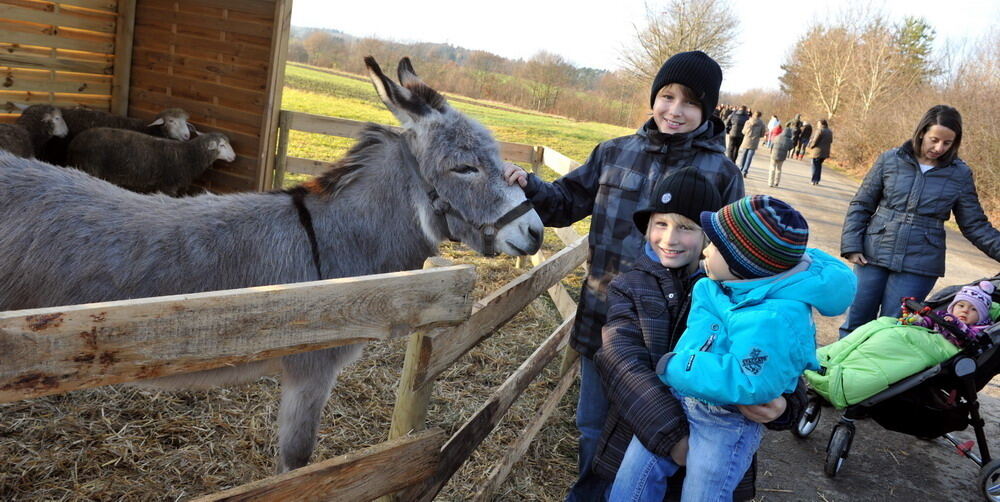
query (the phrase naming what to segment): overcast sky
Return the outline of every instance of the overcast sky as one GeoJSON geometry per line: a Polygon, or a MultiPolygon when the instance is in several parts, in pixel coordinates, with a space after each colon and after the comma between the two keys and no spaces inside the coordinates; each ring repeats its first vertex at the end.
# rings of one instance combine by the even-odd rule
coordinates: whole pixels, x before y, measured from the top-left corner
{"type": "MultiPolygon", "coordinates": [[[[612,70],[618,68],[622,49],[634,39],[636,26],[642,26],[645,19],[645,2],[641,0],[425,0],[419,1],[379,0],[293,0],[292,25],[333,28],[357,36],[368,36],[404,42],[415,41],[447,43],[471,49],[485,50],[505,57],[526,59],[541,50],[559,54],[575,65],[612,70]]],[[[736,65],[725,72],[723,92],[740,92],[754,88],[777,88],[780,66],[798,38],[802,36],[811,22],[840,14],[845,2],[817,0],[729,0],[741,23],[735,51],[736,65]]],[[[992,26],[1000,25],[1000,2],[993,0],[897,0],[882,2],[851,2],[872,6],[883,11],[894,21],[910,14],[924,17],[937,31],[936,49],[947,41],[954,44],[972,41],[986,34],[992,26]]],[[[665,1],[649,0],[649,6],[664,5],[665,1]]]]}

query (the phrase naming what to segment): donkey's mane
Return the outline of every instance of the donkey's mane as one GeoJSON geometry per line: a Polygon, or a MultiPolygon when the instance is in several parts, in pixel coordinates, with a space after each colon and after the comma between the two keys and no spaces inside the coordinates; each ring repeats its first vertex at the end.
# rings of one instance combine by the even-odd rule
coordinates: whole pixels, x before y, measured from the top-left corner
{"type": "Polygon", "coordinates": [[[382,125],[369,123],[361,132],[357,141],[341,159],[335,162],[333,166],[324,173],[299,185],[291,190],[304,190],[310,193],[331,197],[335,196],[353,181],[357,179],[358,171],[370,164],[373,157],[380,148],[392,142],[401,140],[401,135],[382,125]]]}

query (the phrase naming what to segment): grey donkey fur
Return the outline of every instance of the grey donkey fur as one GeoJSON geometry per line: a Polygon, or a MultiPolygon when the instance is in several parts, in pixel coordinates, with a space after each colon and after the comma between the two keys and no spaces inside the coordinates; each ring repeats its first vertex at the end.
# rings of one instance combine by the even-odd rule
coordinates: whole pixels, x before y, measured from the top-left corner
{"type": "Polygon", "coordinates": [[[183,142],[160,138],[129,130],[102,127],[87,130],[75,137],[69,144],[67,166],[73,167],[127,189],[142,193],[161,192],[176,196],[180,190],[186,188],[216,160],[231,162],[236,158],[227,136],[221,133],[208,133],[200,135],[192,140],[183,142]]]}
{"type": "Polygon", "coordinates": [[[22,109],[21,114],[16,120],[14,124],[26,130],[30,137],[32,151],[33,155],[20,155],[24,157],[39,156],[53,138],[62,138],[68,135],[68,127],[63,117],[61,109],[52,105],[32,105],[22,109]]]}
{"type": "MultiPolygon", "coordinates": [[[[403,133],[370,124],[346,156],[325,174],[290,191],[220,195],[208,194],[180,199],[132,193],[73,169],[61,169],[41,162],[0,154],[0,307],[0,311],[316,280],[309,243],[290,194],[301,195],[313,219],[323,279],[417,269],[448,235],[482,253],[484,235],[470,223],[493,222],[526,199],[522,191],[502,180],[502,162],[496,142],[484,127],[451,108],[439,94],[419,80],[406,58],[399,65],[400,86],[384,75],[373,58],[366,59],[370,76],[383,102],[403,123],[403,133]],[[435,212],[428,194],[429,186],[465,217],[435,212]]],[[[150,384],[174,388],[239,382],[282,369],[282,395],[279,416],[279,471],[287,471],[309,462],[321,413],[338,373],[360,355],[362,345],[349,345],[238,366],[152,380],[150,384]]],[[[496,237],[498,251],[514,255],[533,253],[540,247],[543,225],[533,209],[500,228],[496,237]]]]}

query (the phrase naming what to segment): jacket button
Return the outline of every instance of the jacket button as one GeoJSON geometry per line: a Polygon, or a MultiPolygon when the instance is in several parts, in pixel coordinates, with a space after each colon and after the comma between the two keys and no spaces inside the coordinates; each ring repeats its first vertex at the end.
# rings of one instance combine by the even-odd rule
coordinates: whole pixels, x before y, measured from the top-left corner
{"type": "Polygon", "coordinates": [[[713,331],[717,331],[719,330],[719,326],[718,324],[714,324],[711,326],[711,330],[713,331]]]}
{"type": "Polygon", "coordinates": [[[673,299],[675,295],[674,293],[669,293],[667,296],[668,299],[673,299]]]}

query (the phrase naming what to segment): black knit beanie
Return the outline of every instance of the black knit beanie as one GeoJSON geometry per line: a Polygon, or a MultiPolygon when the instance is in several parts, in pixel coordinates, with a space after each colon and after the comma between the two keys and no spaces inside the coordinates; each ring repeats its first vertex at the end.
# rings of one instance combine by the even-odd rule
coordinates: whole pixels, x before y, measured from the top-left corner
{"type": "Polygon", "coordinates": [[[652,107],[657,94],[662,87],[672,83],[679,83],[691,89],[702,103],[702,122],[706,121],[711,117],[718,102],[721,84],[723,78],[721,69],[717,62],[702,51],[691,51],[676,54],[668,59],[662,66],[653,81],[650,100],[650,107],[652,107]]]}
{"type": "Polygon", "coordinates": [[[694,167],[685,167],[674,171],[658,181],[653,190],[649,204],[645,207],[633,213],[633,220],[638,230],[645,235],[650,217],[652,213],[676,213],[686,217],[697,224],[700,224],[700,216],[703,211],[717,211],[724,206],[719,190],[694,167]]]}

